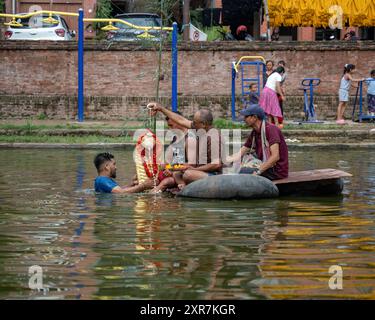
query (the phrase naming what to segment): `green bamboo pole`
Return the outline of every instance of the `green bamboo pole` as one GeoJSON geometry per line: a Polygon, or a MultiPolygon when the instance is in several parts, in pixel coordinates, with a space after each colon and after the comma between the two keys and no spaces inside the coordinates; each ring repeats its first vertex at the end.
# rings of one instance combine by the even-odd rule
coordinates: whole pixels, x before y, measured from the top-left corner
{"type": "MultiPolygon", "coordinates": [[[[160,4],[161,20],[161,27],[160,38],[158,56],[158,64],[156,78],[156,100],[158,103],[160,99],[159,95],[160,91],[160,82],[161,70],[162,54],[164,41],[163,40],[162,32],[164,23],[163,22],[164,4],[164,0],[161,0],[160,4]]],[[[153,117],[153,121],[152,125],[153,129],[153,132],[156,133],[156,117],[153,117]]]]}

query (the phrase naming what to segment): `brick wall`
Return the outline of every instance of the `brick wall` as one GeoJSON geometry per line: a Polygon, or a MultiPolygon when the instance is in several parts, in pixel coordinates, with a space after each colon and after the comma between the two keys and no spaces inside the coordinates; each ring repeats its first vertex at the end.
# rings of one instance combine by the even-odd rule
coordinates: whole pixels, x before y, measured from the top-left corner
{"type": "MultiPolygon", "coordinates": [[[[45,115],[50,119],[60,119],[73,120],[77,118],[77,98],[73,96],[62,96],[44,95],[40,96],[18,95],[0,95],[0,118],[26,119],[40,115],[45,115]]],[[[152,98],[146,97],[106,96],[87,96],[85,99],[85,119],[89,120],[143,120],[147,118],[148,113],[146,106],[152,98]]],[[[184,96],[179,98],[179,109],[185,116],[190,117],[200,108],[207,108],[213,111],[215,117],[227,118],[231,118],[231,100],[230,96],[184,96]]],[[[321,120],[335,119],[338,102],[337,97],[333,96],[317,96],[315,100],[317,117],[321,120]]],[[[289,96],[288,103],[284,109],[286,119],[293,120],[300,120],[303,107],[303,98],[300,96],[289,96]]],[[[351,117],[353,101],[351,101],[350,107],[347,108],[346,114],[347,119],[351,117]]],[[[160,102],[164,105],[170,105],[170,98],[162,98],[160,102]]]]}
{"type": "MultiPolygon", "coordinates": [[[[178,91],[182,102],[186,100],[186,105],[193,109],[203,101],[221,101],[214,104],[218,110],[224,107],[222,114],[230,106],[231,80],[231,61],[245,55],[260,55],[276,61],[282,59],[286,61],[288,76],[286,84],[287,97],[286,110],[302,109],[300,85],[301,79],[305,77],[318,77],[323,80],[317,91],[317,104],[321,109],[321,113],[329,117],[333,116],[337,105],[337,90],[344,63],[353,63],[357,65],[358,75],[367,77],[370,70],[375,68],[375,42],[319,42],[294,42],[272,43],[260,42],[250,43],[228,42],[214,42],[212,43],[180,43],[179,48],[179,76],[178,91]]],[[[76,103],[72,102],[77,93],[77,44],[73,42],[55,43],[34,43],[3,41],[0,45],[0,74],[1,116],[34,112],[36,107],[44,105],[55,117],[72,118],[76,103]],[[56,110],[49,103],[55,103],[56,98],[61,109],[66,111],[56,110]],[[12,111],[18,109],[22,105],[22,112],[12,111]],[[18,103],[17,96],[21,99],[18,103]]],[[[106,112],[89,107],[102,105],[126,117],[132,117],[135,110],[133,105],[143,99],[148,102],[155,95],[157,55],[157,48],[147,47],[132,43],[109,43],[85,42],[85,92],[88,110],[96,113],[98,117],[107,117],[106,112]]],[[[171,95],[170,62],[170,47],[166,46],[163,58],[163,78],[161,82],[160,95],[168,99],[171,95]]]]}

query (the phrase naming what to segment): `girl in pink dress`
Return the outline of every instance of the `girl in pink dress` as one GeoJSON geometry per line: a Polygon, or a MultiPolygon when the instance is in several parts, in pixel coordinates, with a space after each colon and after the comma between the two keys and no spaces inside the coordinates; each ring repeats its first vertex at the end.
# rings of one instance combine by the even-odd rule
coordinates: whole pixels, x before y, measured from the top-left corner
{"type": "Polygon", "coordinates": [[[277,94],[278,92],[281,97],[282,101],[284,101],[285,97],[282,92],[280,82],[282,81],[282,77],[286,70],[283,67],[279,66],[268,78],[265,86],[261,94],[259,104],[263,109],[268,116],[269,122],[278,123],[278,117],[282,117],[282,115],[277,94]]]}

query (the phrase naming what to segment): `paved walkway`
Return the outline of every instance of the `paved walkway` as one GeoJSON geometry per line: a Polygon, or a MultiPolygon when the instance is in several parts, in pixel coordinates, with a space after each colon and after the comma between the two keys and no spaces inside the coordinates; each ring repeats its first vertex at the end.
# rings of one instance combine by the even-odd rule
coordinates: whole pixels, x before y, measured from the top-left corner
{"type": "MultiPolygon", "coordinates": [[[[70,126],[86,128],[100,127],[105,128],[121,128],[121,129],[142,127],[145,123],[141,121],[130,120],[132,121],[115,121],[111,120],[105,121],[100,121],[88,120],[83,122],[79,122],[71,120],[34,120],[20,119],[0,119],[0,125],[25,125],[29,123],[36,126],[44,126],[48,127],[63,126],[70,126]]],[[[336,125],[336,122],[332,120],[329,120],[317,125],[318,128],[325,129],[324,126],[331,127],[335,125],[336,129],[341,127],[347,129],[368,129],[375,128],[375,122],[365,122],[361,123],[349,121],[348,120],[346,125],[336,125]]],[[[298,124],[298,122],[290,121],[286,121],[283,123],[290,125],[297,126],[295,127],[303,130],[304,124],[298,124]]],[[[306,124],[311,126],[315,124],[313,124],[306,124]]]]}

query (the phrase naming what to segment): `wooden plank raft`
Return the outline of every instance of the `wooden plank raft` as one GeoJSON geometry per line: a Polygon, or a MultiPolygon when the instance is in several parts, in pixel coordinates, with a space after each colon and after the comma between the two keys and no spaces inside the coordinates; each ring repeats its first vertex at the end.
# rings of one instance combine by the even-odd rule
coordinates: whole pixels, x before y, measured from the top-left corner
{"type": "Polygon", "coordinates": [[[290,172],[288,178],[273,181],[276,186],[278,187],[280,195],[303,195],[308,196],[313,195],[317,195],[321,196],[326,195],[336,195],[341,194],[343,187],[343,182],[342,178],[351,177],[352,175],[344,171],[333,169],[321,169],[317,170],[302,171],[294,172],[290,172]]]}

